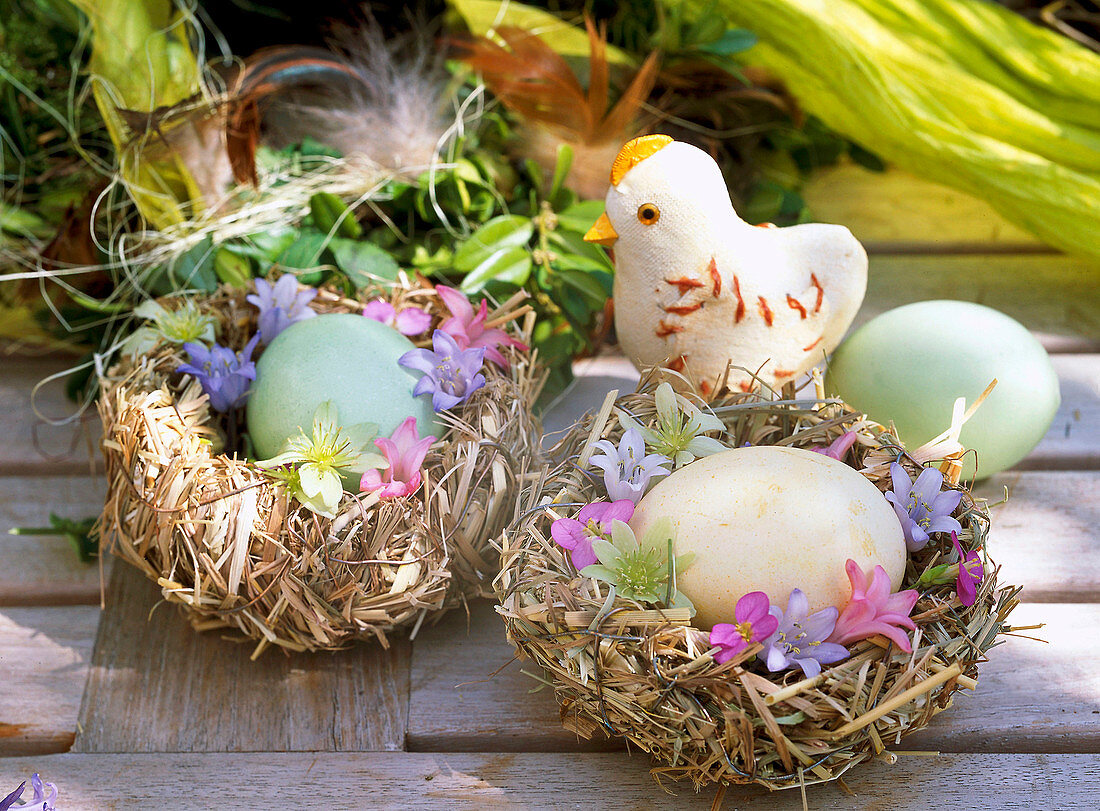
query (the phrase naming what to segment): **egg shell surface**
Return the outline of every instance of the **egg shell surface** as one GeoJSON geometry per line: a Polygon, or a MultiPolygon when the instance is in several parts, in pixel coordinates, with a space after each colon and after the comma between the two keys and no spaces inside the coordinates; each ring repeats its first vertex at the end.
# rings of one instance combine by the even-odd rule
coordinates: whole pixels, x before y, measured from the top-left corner
{"type": "MultiPolygon", "coordinates": [[[[913,450],[938,435],[949,427],[955,399],[962,396],[970,406],[995,377],[998,385],[961,430],[960,441],[965,448],[977,450],[977,474],[983,478],[1010,467],[1023,459],[1047,433],[1060,403],[1059,382],[1051,361],[1039,341],[1016,320],[988,307],[967,302],[939,300],[914,303],[881,314],[854,332],[836,351],[830,363],[827,389],[884,426],[893,423],[903,444],[913,450]]],[[[975,476],[975,458],[973,453],[963,456],[963,479],[975,476]]]]}
{"type": "Polygon", "coordinates": [[[372,319],[353,314],[325,314],[293,324],[279,334],[265,350],[257,363],[257,375],[247,405],[247,423],[258,459],[267,459],[279,453],[286,440],[303,432],[310,436],[314,411],[324,401],[333,400],[341,426],[370,422],[378,426],[379,436],[389,436],[406,417],[415,415],[419,434],[441,436],[442,426],[436,423],[430,396],[414,397],[411,393],[421,375],[398,365],[399,357],[416,347],[396,330],[372,319]]]}
{"type": "Polygon", "coordinates": [[[675,527],[675,554],[696,553],[695,561],[677,576],[677,587],[694,602],[697,613],[692,624],[705,629],[721,622],[734,622],[735,603],[748,592],[765,591],[773,605],[786,606],[790,592],[797,587],[806,594],[812,612],[831,606],[842,609],[852,596],[844,566],[849,557],[867,571],[880,564],[889,575],[894,592],[902,585],[906,559],[903,532],[895,512],[875,485],[854,469],[827,456],[802,449],[763,446],[733,449],[705,457],[677,470],[656,485],[639,503],[630,524],[639,538],[656,519],[667,516],[675,527]]]}

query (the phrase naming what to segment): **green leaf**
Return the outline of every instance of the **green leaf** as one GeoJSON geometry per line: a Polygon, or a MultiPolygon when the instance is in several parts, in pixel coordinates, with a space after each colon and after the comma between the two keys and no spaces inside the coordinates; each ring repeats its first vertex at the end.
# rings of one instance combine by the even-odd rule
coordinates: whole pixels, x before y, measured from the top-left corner
{"type": "Polygon", "coordinates": [[[607,275],[607,269],[605,264],[584,256],[572,254],[560,256],[554,260],[553,265],[558,271],[564,269],[582,271],[588,273],[597,273],[607,275]]]}
{"type": "Polygon", "coordinates": [[[227,246],[220,247],[214,257],[214,268],[217,278],[224,283],[237,287],[245,287],[252,278],[252,269],[250,261],[244,256],[240,255],[234,250],[227,246]]]}
{"type": "Polygon", "coordinates": [[[295,230],[274,230],[272,231],[262,231],[251,234],[242,241],[231,246],[234,252],[257,260],[263,266],[275,262],[282,253],[299,238],[299,232],[295,230]]]}
{"type": "MultiPolygon", "coordinates": [[[[543,10],[516,2],[502,3],[498,0],[449,0],[449,4],[464,20],[473,34],[483,36],[493,29],[505,26],[512,26],[534,33],[560,55],[588,58],[589,54],[589,44],[586,32],[543,10]]],[[[607,60],[613,64],[633,66],[637,62],[624,51],[612,45],[606,45],[607,60]]]]}
{"type": "Polygon", "coordinates": [[[559,267],[554,273],[560,280],[574,289],[584,297],[585,303],[593,309],[602,308],[607,301],[607,295],[604,291],[603,285],[599,284],[591,275],[582,271],[574,271],[567,267],[559,267]]]}
{"type": "Polygon", "coordinates": [[[217,289],[217,279],[213,265],[214,250],[211,238],[207,237],[186,252],[175,259],[165,271],[154,271],[149,284],[152,291],[158,295],[162,295],[190,289],[212,292],[217,289]]]}
{"type": "Polygon", "coordinates": [[[534,227],[530,219],[516,215],[504,215],[492,219],[479,228],[456,250],[453,261],[455,269],[462,272],[470,272],[484,263],[490,256],[504,249],[526,245],[533,235],[534,227]]]}
{"type": "Polygon", "coordinates": [[[339,238],[331,240],[330,247],[338,267],[349,279],[355,287],[361,289],[379,281],[396,281],[400,270],[399,264],[389,252],[370,242],[339,238]]]}
{"type": "Polygon", "coordinates": [[[316,231],[304,231],[287,247],[277,257],[276,262],[285,268],[306,270],[316,268],[321,262],[321,256],[329,242],[327,235],[316,231]]]}
{"type": "Polygon", "coordinates": [[[187,220],[204,209],[202,190],[186,163],[171,149],[163,158],[145,154],[135,145],[147,139],[134,137],[155,129],[161,139],[179,122],[161,114],[200,92],[202,69],[195,47],[194,13],[168,0],[71,0],[87,17],[91,28],[90,49],[86,70],[93,79],[92,94],[120,160],[119,176],[143,217],[157,230],[187,220]]]}
{"type": "Polygon", "coordinates": [[[574,231],[557,230],[548,234],[548,239],[552,245],[562,250],[561,252],[587,258],[599,264],[606,273],[613,274],[613,265],[604,248],[593,243],[585,242],[582,235],[574,231]]]}
{"type": "Polygon", "coordinates": [[[708,53],[721,56],[727,56],[742,52],[756,44],[757,38],[753,32],[743,29],[728,29],[718,39],[708,44],[699,46],[699,50],[708,53]]]}
{"type": "Polygon", "coordinates": [[[49,237],[55,229],[47,222],[32,211],[24,207],[12,206],[0,202],[0,230],[24,237],[36,237],[44,238],[49,237]]]}
{"type": "Polygon", "coordinates": [[[526,247],[513,247],[498,251],[490,256],[467,275],[460,284],[460,289],[468,295],[478,292],[490,281],[507,282],[520,286],[526,282],[532,270],[532,262],[530,254],[526,247]]]}
{"type": "Polygon", "coordinates": [[[574,155],[572,148],[564,142],[559,145],[550,189],[547,199],[553,204],[561,191],[566,178],[572,166],[574,155]]]}
{"type": "Polygon", "coordinates": [[[316,228],[325,233],[353,239],[357,239],[362,236],[363,230],[354,215],[338,196],[329,192],[318,192],[313,195],[310,200],[311,217],[316,228]]]}
{"type": "Polygon", "coordinates": [[[558,223],[558,228],[576,232],[582,234],[586,233],[604,212],[605,208],[604,200],[586,200],[574,204],[557,213],[558,223]]]}

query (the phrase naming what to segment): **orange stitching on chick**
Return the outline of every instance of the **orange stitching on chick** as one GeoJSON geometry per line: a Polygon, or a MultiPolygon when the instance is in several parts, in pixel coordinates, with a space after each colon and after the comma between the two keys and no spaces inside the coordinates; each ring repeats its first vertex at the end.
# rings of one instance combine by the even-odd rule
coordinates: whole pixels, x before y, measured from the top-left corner
{"type": "Polygon", "coordinates": [[[759,305],[758,309],[765,322],[769,327],[773,326],[773,314],[766,300],[763,296],[758,296],[759,305]]]}
{"type": "Polygon", "coordinates": [[[790,308],[798,310],[801,319],[807,318],[807,310],[796,298],[789,294],[787,294],[787,303],[790,308]]]}
{"type": "Polygon", "coordinates": [[[703,305],[700,301],[694,304],[670,305],[663,307],[665,312],[676,315],[686,315],[700,309],[703,305]]]}
{"type": "Polygon", "coordinates": [[[779,369],[774,369],[774,376],[778,379],[792,377],[796,374],[792,371],[788,371],[779,369]]]}
{"type": "Polygon", "coordinates": [[[812,351],[823,339],[823,335],[817,339],[809,345],[803,348],[803,351],[806,352],[812,351]]]}
{"type": "Polygon", "coordinates": [[[718,298],[721,292],[721,277],[717,269],[715,259],[712,257],[708,266],[708,271],[711,277],[713,284],[713,297],[718,298]]]}
{"type": "Polygon", "coordinates": [[[735,317],[735,323],[740,323],[745,314],[745,306],[743,298],[741,294],[738,278],[735,273],[732,278],[735,293],[738,300],[735,317]]]}
{"type": "Polygon", "coordinates": [[[664,279],[667,284],[678,287],[680,296],[685,295],[689,290],[705,286],[703,282],[699,280],[683,277],[676,279],[664,279]]]}
{"type": "Polygon", "coordinates": [[[711,385],[707,381],[703,381],[699,384],[702,392],[704,396],[709,397],[711,393],[712,389],[711,385]]]}
{"type": "Polygon", "coordinates": [[[753,389],[753,383],[750,381],[744,381],[739,384],[740,391],[747,393],[753,389]]]}
{"type": "Polygon", "coordinates": [[[680,355],[668,362],[668,368],[673,371],[680,372],[685,368],[685,363],[686,359],[684,355],[680,355]]]}
{"type": "Polygon", "coordinates": [[[820,311],[823,301],[824,291],[822,286],[815,274],[811,274],[811,283],[817,290],[817,294],[816,303],[813,312],[816,313],[820,311]]]}
{"type": "Polygon", "coordinates": [[[655,335],[660,338],[666,338],[670,335],[676,333],[683,332],[685,327],[681,326],[665,324],[664,320],[660,320],[658,328],[655,332],[655,335]]]}

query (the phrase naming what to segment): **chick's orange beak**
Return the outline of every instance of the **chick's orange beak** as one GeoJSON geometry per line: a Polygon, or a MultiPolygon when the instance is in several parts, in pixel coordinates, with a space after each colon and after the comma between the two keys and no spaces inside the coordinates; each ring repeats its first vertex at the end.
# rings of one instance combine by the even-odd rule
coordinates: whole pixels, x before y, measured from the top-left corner
{"type": "Polygon", "coordinates": [[[618,235],[605,212],[598,219],[583,237],[584,241],[596,243],[608,247],[612,247],[618,239],[618,235]]]}

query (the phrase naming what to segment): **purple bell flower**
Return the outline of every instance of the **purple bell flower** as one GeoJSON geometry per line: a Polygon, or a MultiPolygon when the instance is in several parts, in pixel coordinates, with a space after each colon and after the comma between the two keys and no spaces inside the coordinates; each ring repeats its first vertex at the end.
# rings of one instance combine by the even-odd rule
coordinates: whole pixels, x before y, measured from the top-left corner
{"type": "Polygon", "coordinates": [[[912,553],[924,547],[933,533],[962,532],[961,523],[950,515],[958,507],[963,494],[956,490],[942,491],[943,473],[933,468],[925,468],[913,483],[903,466],[895,462],[890,467],[893,490],[884,494],[893,506],[902,526],[907,549],[912,553]]]}
{"type": "Polygon", "coordinates": [[[181,364],[176,371],[192,375],[199,382],[209,399],[210,407],[219,412],[228,412],[243,405],[248,395],[251,383],[256,377],[256,368],[251,356],[261,336],[255,335],[238,354],[229,349],[216,344],[209,349],[198,343],[188,343],[183,346],[190,357],[190,363],[181,364]]]}
{"type": "Polygon", "coordinates": [[[764,642],[764,648],[758,655],[772,673],[798,666],[807,677],[816,677],[821,671],[821,665],[833,663],[847,658],[849,652],[841,645],[824,641],[833,633],[839,613],[837,608],[831,606],[808,616],[808,601],[802,590],[794,589],[790,594],[786,612],[773,604],[768,612],[778,620],[778,627],[764,642]]]}
{"type": "Polygon", "coordinates": [[[278,334],[294,323],[314,317],[316,313],[307,305],[317,296],[317,290],[310,288],[300,288],[297,278],[291,274],[283,274],[274,285],[264,279],[255,279],[256,294],[247,295],[246,300],[256,306],[259,310],[258,328],[260,338],[266,346],[271,343],[278,334]]]}
{"type": "Polygon", "coordinates": [[[400,365],[423,374],[413,391],[414,396],[432,393],[433,409],[437,412],[446,410],[466,401],[472,393],[485,385],[486,379],[480,371],[484,364],[485,348],[475,348],[461,349],[455,340],[444,331],[437,329],[433,334],[433,350],[417,349],[405,353],[398,359],[400,365]]]}
{"type": "Polygon", "coordinates": [[[610,498],[614,501],[627,499],[636,505],[645,493],[653,476],[669,476],[671,460],[663,454],[645,454],[645,442],[639,430],[631,428],[624,432],[617,447],[610,440],[601,440],[594,445],[604,453],[591,457],[590,463],[604,471],[604,484],[610,498]]]}
{"type": "Polygon", "coordinates": [[[58,796],[58,791],[53,783],[44,783],[38,773],[33,773],[31,781],[33,796],[19,805],[14,804],[19,801],[26,787],[26,782],[21,783],[15,790],[0,800],[0,811],[8,811],[8,809],[27,809],[27,811],[56,811],[55,802],[58,796]]]}

